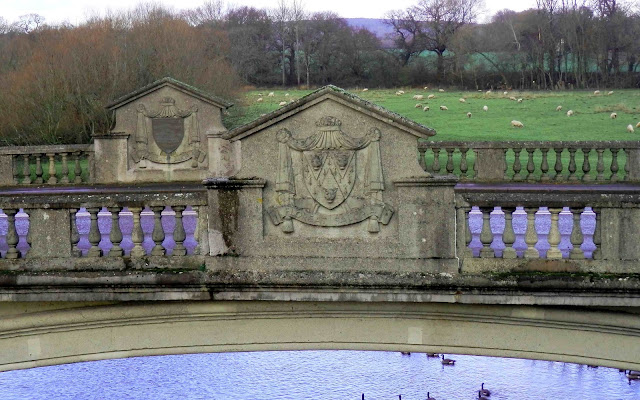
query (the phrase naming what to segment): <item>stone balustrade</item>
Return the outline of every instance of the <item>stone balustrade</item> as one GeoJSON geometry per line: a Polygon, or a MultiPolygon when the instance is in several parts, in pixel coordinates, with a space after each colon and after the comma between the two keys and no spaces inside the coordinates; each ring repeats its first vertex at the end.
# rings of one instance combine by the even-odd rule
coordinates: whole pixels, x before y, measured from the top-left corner
{"type": "Polygon", "coordinates": [[[485,181],[560,182],[586,182],[607,183],[623,181],[640,181],[640,143],[636,141],[569,142],[565,141],[554,142],[544,141],[469,142],[437,141],[419,142],[420,163],[424,170],[435,175],[455,175],[464,180],[485,181]]]}
{"type": "Polygon", "coordinates": [[[79,184],[92,182],[94,165],[93,154],[93,145],[53,145],[49,146],[19,146],[0,148],[0,183],[5,186],[12,185],[36,185],[79,184]]]}

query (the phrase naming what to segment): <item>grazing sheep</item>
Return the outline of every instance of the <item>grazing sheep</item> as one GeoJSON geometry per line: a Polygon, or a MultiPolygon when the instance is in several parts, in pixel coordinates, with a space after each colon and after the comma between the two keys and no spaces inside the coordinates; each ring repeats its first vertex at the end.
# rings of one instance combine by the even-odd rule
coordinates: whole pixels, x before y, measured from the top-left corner
{"type": "Polygon", "coordinates": [[[289,95],[289,93],[285,93],[285,97],[288,97],[289,95]]]}
{"type": "Polygon", "coordinates": [[[427,90],[428,90],[428,86],[426,86],[422,89],[427,90]]]}
{"type": "Polygon", "coordinates": [[[460,98],[459,101],[461,103],[466,103],[466,100],[464,98],[460,98]]]}
{"type": "Polygon", "coordinates": [[[435,95],[431,94],[430,96],[429,94],[427,98],[430,99],[434,99],[435,97],[435,95]]]}
{"type": "Polygon", "coordinates": [[[616,119],[617,117],[617,113],[614,112],[610,114],[610,118],[612,119],[616,119]]]}
{"type": "Polygon", "coordinates": [[[423,109],[424,112],[425,110],[425,112],[430,110],[430,107],[429,106],[425,106],[423,109]]]}
{"type": "Polygon", "coordinates": [[[405,94],[405,91],[401,90],[400,90],[397,92],[401,94],[401,95],[405,94]]]}
{"type": "Polygon", "coordinates": [[[614,92],[615,91],[610,91],[606,94],[608,95],[612,95],[614,92]]]}
{"type": "Polygon", "coordinates": [[[415,95],[414,94],[413,99],[420,100],[421,100],[425,97],[422,95],[415,95]]]}
{"type": "Polygon", "coordinates": [[[488,111],[488,107],[489,106],[485,105],[484,104],[483,109],[485,112],[488,111]]]}
{"type": "Polygon", "coordinates": [[[440,92],[444,92],[446,90],[442,89],[437,90],[440,92]]]}
{"type": "Polygon", "coordinates": [[[422,104],[418,103],[417,103],[414,108],[422,108],[423,107],[422,104]]]}
{"type": "Polygon", "coordinates": [[[398,91],[394,94],[397,96],[401,96],[403,94],[399,91],[398,91]]]}
{"type": "Polygon", "coordinates": [[[261,97],[260,97],[255,101],[259,102],[263,102],[263,98],[261,97]]]}
{"type": "Polygon", "coordinates": [[[274,97],[275,93],[274,95],[274,92],[270,92],[268,95],[268,97],[274,97]]]}
{"type": "Polygon", "coordinates": [[[633,133],[634,132],[634,128],[633,127],[630,123],[627,127],[627,131],[630,133],[633,133]]]}
{"type": "Polygon", "coordinates": [[[518,103],[522,103],[523,101],[523,99],[522,98],[518,98],[517,101],[518,103]]]}
{"type": "Polygon", "coordinates": [[[513,101],[517,101],[518,100],[514,97],[512,96],[508,98],[513,101]]]}
{"type": "Polygon", "coordinates": [[[368,91],[368,88],[364,88],[363,87],[362,92],[364,92],[368,91]]]}
{"type": "Polygon", "coordinates": [[[471,118],[472,117],[472,113],[471,112],[467,112],[467,114],[466,114],[468,118],[471,118]]]}
{"type": "Polygon", "coordinates": [[[283,101],[279,103],[279,106],[284,106],[288,104],[286,101],[283,101]]]}
{"type": "Polygon", "coordinates": [[[439,107],[441,111],[442,110],[444,111],[449,109],[445,106],[443,105],[442,105],[439,107]]]}
{"type": "Polygon", "coordinates": [[[492,91],[491,90],[487,90],[486,93],[488,95],[492,93],[492,91]]]}
{"type": "Polygon", "coordinates": [[[593,95],[600,95],[600,91],[599,90],[595,90],[593,93],[593,95]]]}
{"type": "Polygon", "coordinates": [[[511,122],[511,126],[515,128],[523,128],[524,126],[522,122],[516,120],[512,120],[511,122]]]}
{"type": "Polygon", "coordinates": [[[639,121],[636,125],[636,128],[640,128],[640,122],[639,121]]]}
{"type": "Polygon", "coordinates": [[[569,117],[573,115],[574,114],[573,110],[568,110],[567,112],[567,116],[569,117]]]}
{"type": "Polygon", "coordinates": [[[509,94],[507,93],[509,92],[505,91],[504,90],[503,95],[507,96],[509,94]]]}
{"type": "Polygon", "coordinates": [[[558,107],[557,105],[556,111],[561,111],[562,110],[562,106],[560,104],[558,107]]]}

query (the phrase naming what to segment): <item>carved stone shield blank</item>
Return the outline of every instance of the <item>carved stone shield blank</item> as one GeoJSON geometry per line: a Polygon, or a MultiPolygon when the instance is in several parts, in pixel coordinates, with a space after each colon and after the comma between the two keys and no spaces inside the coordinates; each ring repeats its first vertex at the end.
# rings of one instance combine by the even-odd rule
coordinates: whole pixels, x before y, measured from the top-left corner
{"type": "Polygon", "coordinates": [[[184,138],[184,118],[152,118],[152,128],[153,136],[158,147],[167,154],[170,154],[177,150],[184,138]]]}

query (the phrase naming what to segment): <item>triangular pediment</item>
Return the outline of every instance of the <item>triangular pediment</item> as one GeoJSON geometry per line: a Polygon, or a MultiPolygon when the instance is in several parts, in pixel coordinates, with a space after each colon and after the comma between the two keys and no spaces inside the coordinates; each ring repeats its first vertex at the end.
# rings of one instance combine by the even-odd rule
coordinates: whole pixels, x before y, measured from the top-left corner
{"type": "Polygon", "coordinates": [[[434,130],[359,97],[333,85],[329,85],[317,90],[304,97],[247,124],[236,128],[223,135],[226,140],[236,141],[245,138],[281,122],[301,112],[327,101],[338,103],[346,107],[374,118],[386,124],[394,126],[400,130],[419,138],[427,139],[436,134],[434,130]]]}

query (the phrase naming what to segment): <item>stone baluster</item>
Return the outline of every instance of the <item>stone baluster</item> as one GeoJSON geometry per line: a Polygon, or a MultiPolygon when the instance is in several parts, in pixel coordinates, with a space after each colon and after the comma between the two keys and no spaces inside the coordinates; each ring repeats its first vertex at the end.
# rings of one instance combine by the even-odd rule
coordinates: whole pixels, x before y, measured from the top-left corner
{"type": "Polygon", "coordinates": [[[56,184],[57,182],[55,160],[55,153],[47,153],[46,155],[48,158],[48,173],[49,177],[47,181],[47,184],[56,184]]]}
{"type": "Polygon", "coordinates": [[[596,224],[596,215],[593,211],[591,207],[585,207],[581,220],[581,228],[583,235],[583,242],[581,246],[585,258],[589,259],[593,259],[593,253],[596,249],[596,246],[593,240],[593,236],[595,232],[596,224]]]}
{"type": "Polygon", "coordinates": [[[68,153],[62,151],[61,156],[61,177],[59,181],[61,183],[65,183],[63,184],[69,183],[69,178],[68,157],[68,153]]]}
{"type": "Polygon", "coordinates": [[[477,206],[473,206],[468,214],[468,223],[467,227],[471,238],[469,242],[468,248],[471,250],[473,257],[480,257],[480,251],[483,247],[483,244],[480,238],[483,228],[483,214],[481,210],[477,206]]]}
{"type": "Polygon", "coordinates": [[[174,237],[176,225],[175,213],[170,206],[166,206],[161,213],[161,221],[162,229],[164,232],[164,239],[161,246],[165,249],[166,256],[171,256],[175,246],[175,239],[174,237]]]}
{"type": "Polygon", "coordinates": [[[15,216],[15,227],[16,233],[18,237],[18,243],[16,244],[16,248],[20,253],[21,257],[24,258],[30,249],[29,230],[30,225],[29,216],[25,211],[21,208],[15,216]]]}
{"type": "Polygon", "coordinates": [[[20,179],[21,169],[19,165],[19,159],[18,161],[19,156],[12,156],[10,157],[11,161],[11,167],[12,183],[16,185],[20,183],[20,179]]]}
{"type": "Polygon", "coordinates": [[[576,166],[575,154],[577,150],[578,149],[569,147],[568,150],[570,155],[570,159],[568,169],[569,173],[568,180],[570,181],[574,181],[578,180],[578,178],[576,174],[577,167],[576,166]]]}
{"type": "Polygon", "coordinates": [[[123,251],[124,256],[129,256],[134,246],[132,238],[133,231],[134,227],[133,218],[133,213],[127,207],[123,207],[119,214],[118,223],[120,230],[122,238],[120,245],[123,251]]]}
{"type": "Polygon", "coordinates": [[[9,228],[8,225],[8,218],[1,208],[0,210],[0,257],[5,258],[8,249],[7,240],[7,236],[9,228]]]}
{"type": "Polygon", "coordinates": [[[550,208],[549,210],[551,214],[551,224],[548,238],[548,242],[550,247],[546,255],[546,259],[562,259],[562,253],[559,248],[559,245],[561,240],[559,228],[559,213],[563,210],[558,208],[550,208]]]}
{"type": "Polygon", "coordinates": [[[71,227],[70,240],[72,248],[71,251],[73,257],[80,257],[82,254],[78,246],[79,241],[80,237],[77,226],[75,216],[78,211],[77,207],[69,209],[70,227],[71,227]]]}
{"type": "Polygon", "coordinates": [[[184,206],[174,206],[173,209],[175,212],[175,230],[173,236],[175,242],[175,246],[171,255],[174,256],[182,256],[186,255],[186,249],[183,244],[186,237],[185,231],[183,225],[182,214],[186,207],[184,206]]]}
{"type": "Polygon", "coordinates": [[[23,160],[23,172],[22,170],[23,177],[22,184],[30,184],[31,182],[31,172],[29,160],[31,155],[27,154],[22,154],[23,160]]]}
{"type": "Polygon", "coordinates": [[[493,239],[491,243],[490,248],[494,249],[495,257],[503,257],[503,252],[506,246],[503,240],[503,235],[505,231],[506,226],[505,219],[505,214],[500,207],[494,207],[493,211],[488,216],[487,220],[490,225],[490,229],[493,239]]]}
{"type": "Polygon", "coordinates": [[[435,174],[439,173],[440,169],[440,165],[439,158],[440,149],[438,148],[434,148],[432,149],[434,156],[434,158],[432,166],[432,170],[435,174]]]}
{"type": "Polygon", "coordinates": [[[554,179],[558,181],[563,179],[563,169],[562,156],[563,148],[554,148],[555,157],[555,161],[554,168],[555,174],[554,179]]]}
{"type": "Polygon", "coordinates": [[[549,149],[550,148],[541,148],[542,157],[541,166],[541,181],[549,181],[550,177],[548,173],[549,169],[548,161],[547,156],[549,149]]]}
{"type": "Polygon", "coordinates": [[[596,178],[597,181],[601,181],[604,180],[604,168],[603,155],[604,149],[598,148],[596,148],[597,158],[597,162],[596,169],[597,173],[596,178]]]}
{"type": "Polygon", "coordinates": [[[609,179],[613,182],[618,181],[618,171],[619,169],[617,157],[619,150],[619,149],[612,148],[611,151],[612,155],[611,168],[611,179],[609,179]]]}
{"type": "Polygon", "coordinates": [[[103,254],[99,246],[100,241],[101,237],[98,225],[98,213],[101,208],[95,207],[91,207],[86,209],[90,215],[90,223],[89,240],[91,247],[88,252],[88,257],[99,257],[103,254]]]}
{"type": "Polygon", "coordinates": [[[523,207],[516,207],[515,211],[512,214],[512,224],[515,237],[515,240],[512,246],[516,252],[517,257],[521,258],[524,257],[525,252],[528,246],[525,240],[525,236],[527,232],[528,220],[527,212],[525,211],[523,207]]]}
{"type": "Polygon", "coordinates": [[[121,257],[124,253],[121,244],[123,237],[119,222],[119,217],[120,207],[109,207],[108,209],[111,214],[111,228],[109,234],[109,239],[112,245],[108,253],[108,257],[121,257]]]}
{"type": "Polygon", "coordinates": [[[559,215],[558,223],[558,227],[560,234],[560,241],[559,248],[562,254],[562,258],[569,258],[572,247],[571,241],[571,237],[573,226],[573,216],[568,207],[563,207],[563,208],[559,215]]]}
{"type": "Polygon", "coordinates": [[[147,206],[142,211],[140,214],[140,223],[142,230],[144,239],[143,240],[142,245],[147,255],[151,255],[152,250],[155,246],[155,243],[153,239],[153,233],[155,226],[155,216],[153,211],[147,206]]]}
{"type": "Polygon", "coordinates": [[[35,154],[36,162],[36,178],[34,182],[34,183],[39,184],[40,184],[44,183],[43,176],[43,172],[41,160],[42,155],[40,154],[35,154]]]}
{"type": "Polygon", "coordinates": [[[455,148],[446,148],[447,157],[446,170],[448,174],[453,174],[454,170],[453,155],[455,148]]]}
{"type": "Polygon", "coordinates": [[[623,150],[625,157],[624,172],[624,176],[623,180],[625,181],[629,181],[630,180],[629,175],[630,177],[630,167],[631,151],[628,149],[623,149],[623,150]]]}
{"type": "Polygon", "coordinates": [[[601,214],[598,210],[594,210],[596,216],[595,219],[596,223],[595,230],[593,238],[594,244],[596,248],[593,252],[593,259],[597,260],[602,259],[601,242],[601,233],[602,229],[601,222],[601,214]]]}
{"type": "Polygon", "coordinates": [[[505,224],[504,233],[502,239],[504,243],[505,247],[501,254],[504,259],[515,259],[517,256],[516,250],[513,247],[516,238],[514,233],[512,221],[513,211],[509,210],[504,210],[504,218],[505,224]]]}
{"type": "Polygon", "coordinates": [[[572,248],[569,254],[569,259],[584,259],[585,257],[581,249],[581,245],[583,242],[583,238],[581,224],[581,218],[582,208],[570,208],[573,215],[573,225],[570,240],[571,240],[572,248]]]}
{"type": "Polygon", "coordinates": [[[91,174],[95,167],[95,152],[91,151],[87,153],[86,152],[87,168],[86,172],[87,176],[84,182],[92,182],[93,177],[94,178],[91,174]]]}
{"type": "Polygon", "coordinates": [[[546,258],[550,246],[548,241],[548,237],[551,229],[551,216],[549,211],[547,207],[540,207],[536,213],[535,227],[538,237],[538,241],[535,246],[538,250],[540,258],[546,258]]]}
{"type": "Polygon", "coordinates": [[[129,207],[129,211],[132,212],[133,218],[133,227],[131,236],[133,244],[134,245],[130,253],[131,257],[142,257],[146,255],[146,251],[142,245],[144,237],[144,233],[142,229],[141,219],[141,215],[142,207],[129,207]]]}
{"type": "Polygon", "coordinates": [[[185,240],[183,244],[187,250],[187,255],[191,255],[195,253],[198,243],[195,237],[195,233],[197,228],[198,216],[198,212],[192,207],[187,207],[183,213],[183,224],[185,232],[185,240]]]}
{"type": "Polygon", "coordinates": [[[527,248],[524,254],[524,258],[531,259],[540,257],[539,253],[535,246],[538,240],[535,223],[536,208],[526,208],[525,210],[527,214],[527,227],[525,237],[525,241],[527,245],[527,248]]]}
{"type": "Polygon", "coordinates": [[[480,251],[480,258],[495,258],[495,253],[491,246],[493,236],[491,231],[490,222],[490,215],[488,210],[485,211],[481,210],[482,214],[482,228],[480,236],[480,239],[482,243],[482,248],[480,251]]]}
{"type": "Polygon", "coordinates": [[[97,214],[97,219],[98,229],[100,236],[100,240],[98,246],[101,250],[102,254],[107,255],[113,246],[110,240],[110,236],[112,229],[113,225],[112,220],[112,214],[108,211],[106,207],[102,207],[97,214]]]}
{"type": "Polygon", "coordinates": [[[425,148],[418,148],[419,155],[419,159],[418,159],[420,167],[426,172],[427,171],[427,167],[425,158],[426,150],[425,148]]]}
{"type": "Polygon", "coordinates": [[[461,178],[467,178],[468,165],[467,160],[467,155],[468,149],[463,147],[464,148],[460,148],[461,156],[460,164],[461,178]]]}
{"type": "Polygon", "coordinates": [[[79,152],[75,152],[74,154],[73,152],[74,158],[74,180],[73,178],[74,183],[81,183],[82,181],[82,173],[80,161],[80,157],[81,153],[79,152]]]}
{"type": "Polygon", "coordinates": [[[150,208],[154,214],[154,225],[152,233],[152,238],[155,244],[151,252],[151,255],[156,256],[161,256],[165,255],[165,250],[162,246],[165,236],[162,225],[161,220],[161,213],[164,208],[163,206],[155,206],[150,208]]]}
{"type": "Polygon", "coordinates": [[[75,214],[75,225],[77,229],[79,236],[79,240],[77,246],[80,252],[81,256],[88,256],[89,251],[91,248],[91,244],[89,239],[91,228],[91,216],[89,212],[83,207],[78,210],[75,214]]]}
{"type": "Polygon", "coordinates": [[[15,259],[19,258],[20,253],[16,247],[19,241],[15,225],[15,216],[19,210],[11,209],[4,209],[4,211],[7,216],[8,231],[7,232],[7,243],[8,247],[5,258],[10,259],[15,259]]]}
{"type": "Polygon", "coordinates": [[[583,156],[583,163],[582,167],[583,175],[582,180],[584,181],[588,181],[592,180],[591,176],[590,175],[590,169],[591,171],[589,156],[591,149],[589,148],[582,148],[583,156]]]}
{"type": "Polygon", "coordinates": [[[535,180],[534,172],[535,170],[535,165],[533,159],[533,155],[536,149],[534,148],[527,148],[526,150],[528,154],[527,169],[528,175],[527,173],[526,179],[527,181],[531,181],[535,180]]]}
{"type": "Polygon", "coordinates": [[[522,179],[521,172],[521,168],[522,170],[521,164],[520,157],[522,149],[520,148],[513,148],[514,156],[515,157],[513,167],[513,173],[514,171],[513,180],[515,181],[519,181],[522,179]]]}

